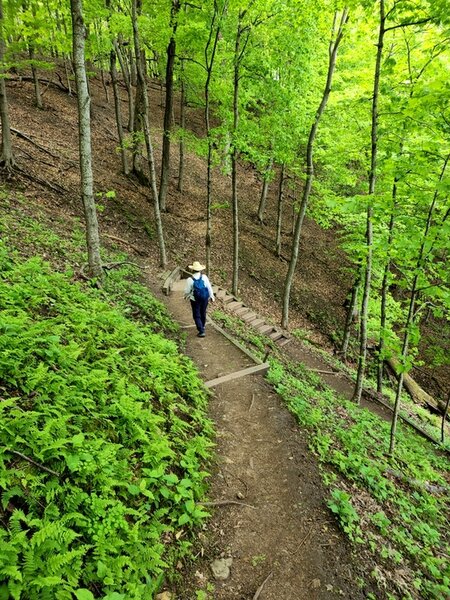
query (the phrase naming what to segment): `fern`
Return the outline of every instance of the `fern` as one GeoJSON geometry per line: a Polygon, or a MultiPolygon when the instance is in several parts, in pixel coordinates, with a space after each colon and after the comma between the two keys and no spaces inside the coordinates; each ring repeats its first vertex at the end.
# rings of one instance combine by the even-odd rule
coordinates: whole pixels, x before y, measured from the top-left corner
{"type": "MultiPolygon", "coordinates": [[[[185,502],[194,501],[203,493],[206,474],[202,468],[209,454],[211,428],[205,416],[206,395],[191,363],[179,355],[175,343],[154,332],[161,330],[176,331],[163,306],[147,294],[139,284],[127,282],[122,273],[113,273],[105,286],[111,303],[104,302],[105,290],[84,290],[34,257],[23,262],[0,246],[0,377],[4,383],[4,398],[0,404],[0,483],[5,529],[0,529],[0,595],[23,600],[72,600],[80,590],[96,589],[96,594],[109,600],[139,600],[152,597],[169,565],[167,538],[185,513],[191,523],[204,517],[185,502]],[[34,463],[11,453],[13,449],[32,459],[34,463]],[[132,312],[139,321],[138,325],[125,316],[132,312]],[[57,476],[33,463],[55,472],[57,476]]],[[[46,240],[40,229],[36,239],[46,240]]],[[[23,226],[33,227],[26,219],[23,226]]]]}

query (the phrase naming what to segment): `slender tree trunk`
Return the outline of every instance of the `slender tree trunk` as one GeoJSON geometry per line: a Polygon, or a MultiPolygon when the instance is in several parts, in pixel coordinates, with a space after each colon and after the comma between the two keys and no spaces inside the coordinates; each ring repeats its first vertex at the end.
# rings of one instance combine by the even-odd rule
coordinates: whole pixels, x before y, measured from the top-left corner
{"type": "Polygon", "coordinates": [[[309,136],[306,153],[306,179],[303,190],[302,198],[296,220],[290,260],[284,288],[282,320],[282,326],[287,328],[289,320],[289,313],[290,293],[298,258],[300,240],[303,222],[311,190],[314,177],[313,149],[319,123],[327,104],[331,90],[331,85],[336,62],[337,52],[344,31],[344,27],[348,18],[348,10],[346,7],[342,13],[339,26],[336,31],[337,19],[337,13],[335,13],[334,18],[332,34],[332,39],[329,46],[329,57],[327,77],[324,92],[312,125],[309,136]]]}
{"type": "Polygon", "coordinates": [[[35,99],[37,108],[41,109],[43,108],[42,99],[39,80],[37,71],[36,67],[34,63],[34,59],[35,57],[33,44],[30,42],[28,47],[31,66],[31,69],[34,86],[35,94],[35,99]]]}
{"type": "Polygon", "coordinates": [[[106,84],[105,77],[104,69],[102,67],[101,70],[101,76],[102,86],[104,90],[106,101],[106,102],[109,106],[109,95],[108,88],[106,84]]]}
{"type": "MultiPolygon", "coordinates": [[[[140,135],[143,130],[146,107],[148,103],[147,92],[147,80],[139,76],[140,70],[146,78],[146,65],[143,58],[143,53],[142,51],[135,61],[138,74],[135,88],[134,111],[134,119],[132,129],[132,171],[142,183],[147,183],[143,171],[143,167],[142,163],[144,150],[143,149],[142,135],[140,135]],[[138,59],[141,61],[140,64],[136,64],[138,59]]],[[[149,118],[147,112],[147,118],[149,118]]]]}
{"type": "Polygon", "coordinates": [[[0,0],[0,119],[2,127],[1,142],[0,166],[8,171],[13,169],[15,165],[15,160],[12,149],[11,132],[8,106],[6,89],[4,64],[5,50],[4,25],[3,0],[0,0]]]}
{"type": "Polygon", "coordinates": [[[178,184],[177,188],[179,192],[183,193],[184,173],[184,153],[185,149],[184,138],[184,133],[186,121],[185,92],[185,87],[183,69],[182,65],[181,81],[180,104],[180,121],[181,135],[179,145],[179,161],[178,180],[178,184]]]}
{"type": "Polygon", "coordinates": [[[165,211],[168,185],[170,172],[170,137],[172,126],[173,98],[174,96],[174,66],[176,51],[176,35],[178,14],[180,9],[180,0],[172,0],[170,25],[172,29],[172,33],[167,50],[166,79],[166,91],[163,132],[163,141],[161,167],[161,175],[159,193],[159,198],[160,210],[165,211]]]}
{"type": "Polygon", "coordinates": [[[276,234],[275,249],[278,259],[281,255],[281,251],[282,217],[284,197],[285,168],[285,164],[283,163],[281,168],[279,185],[277,217],[276,234]]]}
{"type": "Polygon", "coordinates": [[[128,69],[130,77],[130,83],[132,87],[136,87],[137,85],[138,78],[137,73],[138,67],[132,50],[129,46],[127,53],[126,51],[126,55],[128,60],[128,69]]]}
{"type": "Polygon", "coordinates": [[[381,290],[380,321],[380,333],[378,349],[377,384],[377,390],[381,395],[383,388],[384,362],[385,337],[387,318],[387,302],[389,282],[389,278],[391,266],[391,248],[393,239],[395,222],[396,203],[397,191],[397,185],[398,179],[396,178],[394,182],[392,194],[393,204],[389,222],[388,231],[387,250],[388,254],[384,269],[381,290]]]}
{"type": "Polygon", "coordinates": [[[116,121],[119,141],[123,171],[126,176],[129,172],[129,168],[127,152],[124,146],[124,135],[121,110],[121,103],[117,80],[116,59],[116,54],[113,48],[110,53],[110,73],[113,91],[116,121]]]}
{"type": "Polygon", "coordinates": [[[367,326],[369,302],[371,282],[372,260],[373,229],[372,222],[372,200],[375,193],[376,181],[376,174],[378,150],[378,127],[379,117],[378,113],[379,91],[379,87],[385,30],[385,5],[384,0],[380,0],[380,18],[376,60],[373,91],[372,104],[371,147],[371,162],[369,176],[369,194],[367,210],[366,233],[366,264],[363,296],[360,321],[360,347],[356,382],[353,396],[353,400],[359,404],[361,400],[366,363],[367,349],[367,326]]]}
{"type": "Polygon", "coordinates": [[[149,109],[147,85],[146,74],[144,70],[145,61],[143,59],[143,52],[140,46],[137,16],[139,14],[141,6],[141,0],[132,0],[132,19],[134,46],[135,50],[138,84],[143,92],[143,113],[142,117],[145,142],[147,154],[151,192],[153,197],[154,213],[157,232],[160,257],[160,267],[165,268],[167,262],[161,215],[159,206],[154,157],[153,149],[151,139],[148,113],[149,109]]]}
{"type": "Polygon", "coordinates": [[[264,221],[264,216],[268,192],[270,179],[270,175],[272,171],[273,163],[273,159],[270,159],[264,173],[263,178],[263,182],[259,204],[257,216],[262,225],[264,221]]]}
{"type": "Polygon", "coordinates": [[[350,339],[351,327],[355,320],[355,312],[357,304],[359,289],[361,281],[361,270],[359,267],[351,292],[351,296],[347,312],[345,325],[344,328],[343,339],[340,351],[342,355],[342,359],[344,362],[347,360],[347,356],[349,341],[350,339]]]}
{"type": "Polygon", "coordinates": [[[224,2],[220,16],[217,2],[214,2],[214,11],[211,22],[208,40],[204,50],[205,60],[206,76],[204,89],[205,105],[205,122],[206,134],[208,142],[207,169],[206,200],[206,230],[205,243],[206,265],[207,274],[211,272],[212,225],[212,213],[211,209],[212,195],[212,170],[213,148],[210,132],[210,98],[209,93],[215,58],[216,51],[220,33],[221,19],[227,7],[227,2],[224,2]],[[209,50],[212,43],[211,53],[209,50]]]}
{"type": "MultiPolygon", "coordinates": [[[[439,192],[436,190],[429,208],[421,245],[416,263],[415,272],[411,288],[411,293],[408,314],[406,322],[400,362],[403,367],[398,376],[396,395],[393,412],[390,435],[389,455],[392,456],[395,448],[395,439],[399,410],[400,412],[400,400],[403,387],[404,373],[404,366],[408,354],[409,344],[409,338],[411,330],[414,325],[415,307],[418,291],[417,286],[419,279],[420,272],[423,267],[425,252],[425,247],[428,240],[428,236],[430,229],[439,192]]],[[[439,179],[439,184],[442,180],[450,158],[448,154],[444,163],[439,179]]]]}
{"type": "Polygon", "coordinates": [[[231,156],[231,165],[232,169],[231,173],[232,181],[232,209],[233,231],[233,264],[232,287],[232,292],[236,297],[238,294],[239,272],[239,222],[237,180],[237,170],[238,152],[236,140],[239,120],[239,94],[240,72],[241,48],[242,25],[241,20],[244,13],[240,13],[239,17],[235,44],[234,63],[234,82],[233,105],[233,146],[231,156]]]}
{"type": "Polygon", "coordinates": [[[72,91],[70,78],[69,69],[67,65],[67,62],[69,62],[69,65],[72,65],[72,61],[70,59],[70,55],[68,58],[64,57],[64,66],[67,84],[68,90],[68,95],[72,97],[72,91]]]}
{"type": "Polygon", "coordinates": [[[134,119],[134,98],[132,85],[131,80],[130,72],[127,64],[125,60],[118,41],[114,40],[113,44],[121,69],[122,75],[125,85],[127,91],[128,99],[128,124],[127,128],[129,132],[133,131],[134,119]]]}
{"type": "Polygon", "coordinates": [[[88,89],[85,62],[85,46],[86,30],[84,25],[82,0],[71,0],[71,7],[73,38],[73,59],[75,71],[78,110],[79,132],[79,143],[81,186],[86,225],[86,235],[88,254],[89,268],[92,276],[102,279],[103,273],[100,252],[100,243],[96,208],[94,198],[91,141],[90,114],[90,100],[88,89]]]}

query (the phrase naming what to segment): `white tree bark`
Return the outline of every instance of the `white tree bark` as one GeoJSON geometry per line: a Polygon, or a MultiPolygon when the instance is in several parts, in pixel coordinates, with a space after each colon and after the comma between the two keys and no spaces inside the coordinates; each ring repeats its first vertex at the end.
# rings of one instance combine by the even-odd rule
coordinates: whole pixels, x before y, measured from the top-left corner
{"type": "Polygon", "coordinates": [[[81,182],[81,191],[86,224],[86,236],[90,274],[101,279],[103,274],[100,253],[100,245],[97,216],[94,198],[91,141],[90,110],[90,99],[85,64],[85,43],[86,31],[84,23],[82,0],[71,0],[73,48],[73,60],[75,72],[78,110],[80,168],[81,182]]]}
{"type": "Polygon", "coordinates": [[[5,49],[5,43],[3,27],[4,23],[3,10],[3,2],[0,0],[0,119],[2,127],[0,165],[4,168],[8,170],[12,169],[15,165],[15,161],[12,150],[11,133],[8,107],[3,65],[5,49]]]}

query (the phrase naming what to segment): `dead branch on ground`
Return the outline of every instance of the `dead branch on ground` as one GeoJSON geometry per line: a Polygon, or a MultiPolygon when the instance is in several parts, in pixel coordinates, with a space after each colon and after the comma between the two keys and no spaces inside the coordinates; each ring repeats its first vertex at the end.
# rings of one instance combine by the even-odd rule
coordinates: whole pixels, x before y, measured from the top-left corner
{"type": "Polygon", "coordinates": [[[272,577],[273,573],[274,572],[270,572],[269,574],[258,588],[253,597],[253,600],[257,600],[259,598],[262,591],[264,587],[268,580],[272,577]]]}
{"type": "Polygon", "coordinates": [[[33,459],[18,451],[13,450],[9,450],[11,453],[25,460],[39,468],[55,476],[59,477],[61,475],[60,474],[37,462],[33,460],[33,459]]]}
{"type": "Polygon", "coordinates": [[[146,253],[141,250],[126,240],[123,239],[119,237],[108,234],[103,234],[103,236],[113,240],[116,241],[120,242],[128,246],[134,250],[137,254],[143,255],[146,253]]]}
{"type": "Polygon", "coordinates": [[[200,502],[199,504],[203,506],[218,506],[235,505],[247,507],[255,509],[256,507],[253,505],[247,504],[242,502],[231,500],[216,500],[218,501],[204,502],[200,502]]]}
{"type": "Polygon", "coordinates": [[[11,132],[15,133],[17,136],[27,141],[35,146],[35,147],[49,155],[53,158],[57,159],[61,158],[59,156],[54,154],[47,149],[36,142],[30,137],[17,129],[11,128],[11,132]]]}
{"type": "Polygon", "coordinates": [[[16,171],[26,178],[52,190],[58,193],[58,194],[63,193],[68,193],[69,190],[57,184],[53,184],[46,180],[40,178],[28,172],[16,167],[16,171]]]}

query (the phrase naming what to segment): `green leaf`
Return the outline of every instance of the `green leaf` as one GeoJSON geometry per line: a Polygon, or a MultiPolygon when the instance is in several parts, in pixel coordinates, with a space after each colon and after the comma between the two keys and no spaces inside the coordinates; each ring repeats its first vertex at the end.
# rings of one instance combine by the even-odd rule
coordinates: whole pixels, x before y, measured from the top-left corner
{"type": "Polygon", "coordinates": [[[178,525],[182,526],[190,521],[190,518],[188,514],[187,513],[183,513],[179,518],[178,521],[178,525]]]}
{"type": "Polygon", "coordinates": [[[84,588],[80,588],[74,592],[77,599],[78,600],[95,600],[93,594],[88,589],[84,588]]]}

